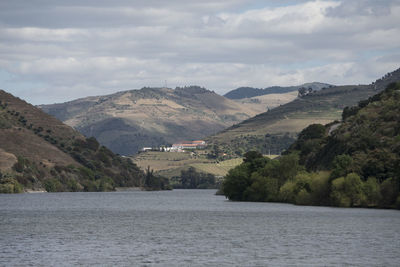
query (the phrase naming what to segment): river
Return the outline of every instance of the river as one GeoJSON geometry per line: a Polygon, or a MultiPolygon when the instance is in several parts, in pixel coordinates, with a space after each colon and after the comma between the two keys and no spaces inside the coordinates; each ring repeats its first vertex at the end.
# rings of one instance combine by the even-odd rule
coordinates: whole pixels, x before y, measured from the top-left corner
{"type": "Polygon", "coordinates": [[[0,195],[0,266],[69,266],[73,265],[130,266],[400,266],[400,210],[386,210],[296,206],[287,204],[238,202],[227,201],[223,196],[214,196],[215,190],[176,190],[155,192],[59,193],[0,195]]]}

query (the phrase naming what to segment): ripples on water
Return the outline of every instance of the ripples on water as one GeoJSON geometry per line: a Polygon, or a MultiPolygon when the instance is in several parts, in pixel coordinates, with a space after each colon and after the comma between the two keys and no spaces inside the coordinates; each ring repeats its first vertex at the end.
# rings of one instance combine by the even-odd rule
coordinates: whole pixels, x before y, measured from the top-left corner
{"type": "Polygon", "coordinates": [[[351,209],[320,207],[308,207],[271,203],[230,202],[221,196],[215,196],[213,190],[175,190],[159,192],[67,193],[0,195],[0,265],[13,266],[17,265],[48,266],[76,265],[137,266],[339,266],[347,265],[360,266],[400,266],[400,212],[392,210],[351,209]]]}

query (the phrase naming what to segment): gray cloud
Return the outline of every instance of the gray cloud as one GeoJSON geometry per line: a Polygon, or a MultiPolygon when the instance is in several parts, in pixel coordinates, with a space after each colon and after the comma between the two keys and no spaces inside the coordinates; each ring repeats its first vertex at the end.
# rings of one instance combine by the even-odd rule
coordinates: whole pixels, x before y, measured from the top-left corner
{"type": "Polygon", "coordinates": [[[278,7],[274,1],[241,0],[219,1],[185,1],[181,0],[163,1],[124,1],[29,1],[0,1],[0,87],[36,104],[64,101],[84,96],[111,93],[116,91],[149,86],[163,86],[166,80],[170,87],[197,84],[222,93],[239,86],[249,86],[264,87],[272,85],[288,85],[314,81],[328,82],[337,84],[358,83],[368,83],[387,72],[399,67],[400,30],[399,25],[400,1],[288,1],[278,7]]]}
{"type": "Polygon", "coordinates": [[[327,9],[327,16],[337,17],[341,17],[343,18],[351,16],[385,16],[390,15],[391,11],[390,7],[394,4],[399,4],[399,0],[388,0],[384,1],[368,0],[363,0],[351,1],[347,0],[342,2],[339,6],[333,7],[327,9]]]}

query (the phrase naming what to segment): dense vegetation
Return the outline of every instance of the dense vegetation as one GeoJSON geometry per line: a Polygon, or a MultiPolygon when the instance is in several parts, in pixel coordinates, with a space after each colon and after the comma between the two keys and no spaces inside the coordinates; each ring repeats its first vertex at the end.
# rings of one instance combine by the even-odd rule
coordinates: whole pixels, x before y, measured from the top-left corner
{"type": "Polygon", "coordinates": [[[212,189],[217,188],[216,177],[212,174],[195,171],[197,170],[193,167],[190,167],[186,170],[181,170],[181,173],[179,177],[173,177],[172,180],[172,186],[177,189],[212,189]]]}
{"type": "Polygon", "coordinates": [[[297,141],[293,144],[285,155],[276,160],[269,160],[257,152],[246,152],[243,164],[230,171],[223,184],[223,192],[230,200],[249,201],[278,201],[306,205],[327,205],[349,207],[365,207],[400,208],[400,83],[388,85],[386,90],[360,103],[357,107],[346,108],[343,113],[343,121],[329,124],[324,126],[316,124],[309,126],[300,133],[297,141]]]}
{"type": "Polygon", "coordinates": [[[118,187],[143,187],[151,189],[162,189],[166,187],[165,181],[151,173],[144,174],[130,159],[115,154],[105,147],[100,145],[94,137],[86,138],[76,131],[31,105],[0,90],[1,95],[0,106],[0,141],[0,152],[16,158],[12,168],[8,168],[0,173],[0,193],[15,193],[20,192],[24,189],[43,190],[50,192],[73,191],[110,191],[118,187]]]}

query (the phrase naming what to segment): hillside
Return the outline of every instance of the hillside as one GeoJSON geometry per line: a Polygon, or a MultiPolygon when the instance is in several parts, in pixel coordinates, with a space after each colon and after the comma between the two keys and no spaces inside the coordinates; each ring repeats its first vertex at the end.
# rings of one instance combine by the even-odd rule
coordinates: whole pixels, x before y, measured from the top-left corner
{"type": "Polygon", "coordinates": [[[274,86],[262,89],[258,88],[248,87],[241,87],[233,90],[225,94],[224,97],[231,99],[241,99],[272,94],[280,94],[292,92],[297,92],[301,88],[312,89],[310,90],[317,91],[323,88],[327,88],[333,86],[328,84],[316,82],[312,83],[306,83],[301,85],[284,87],[278,86],[274,86]]]}
{"type": "Polygon", "coordinates": [[[218,133],[206,139],[210,144],[215,144],[226,153],[233,155],[243,155],[244,152],[251,150],[256,150],[266,154],[278,154],[289,147],[294,141],[298,133],[308,125],[317,123],[324,124],[340,119],[343,108],[355,105],[361,100],[369,97],[384,89],[389,83],[400,80],[400,68],[373,83],[369,85],[354,85],[330,87],[304,96],[288,103],[244,121],[218,133]]]}
{"type": "Polygon", "coordinates": [[[392,83],[383,91],[361,102],[356,106],[344,109],[341,121],[325,125],[313,124],[304,129],[299,135],[298,139],[283,156],[276,160],[272,161],[264,157],[258,152],[253,151],[245,154],[244,163],[231,170],[226,177],[222,186],[223,193],[231,200],[258,201],[278,201],[304,205],[325,205],[347,207],[359,207],[400,208],[400,83],[392,83]]]}
{"type": "Polygon", "coordinates": [[[332,169],[335,158],[340,155],[347,155],[351,157],[353,162],[349,168],[358,174],[365,180],[369,177],[374,177],[381,181],[400,176],[400,83],[392,83],[384,91],[371,97],[367,100],[362,101],[356,106],[344,109],[342,116],[343,120],[335,124],[321,125],[312,125],[303,130],[299,135],[299,139],[290,147],[288,153],[295,151],[300,151],[300,163],[306,166],[309,171],[332,169]]]}
{"type": "Polygon", "coordinates": [[[71,127],[64,124],[57,119],[45,113],[41,110],[19,99],[0,89],[0,191],[5,192],[28,190],[69,191],[97,191],[112,190],[116,187],[131,186],[146,186],[143,182],[144,174],[131,160],[116,155],[105,147],[100,145],[94,138],[86,138],[71,127]]]}
{"type": "Polygon", "coordinates": [[[257,105],[243,105],[223,97],[211,91],[195,86],[173,89],[165,88],[145,88],[121,92],[105,96],[88,97],[61,104],[39,106],[47,113],[53,115],[67,124],[75,128],[86,136],[95,136],[100,143],[108,147],[114,152],[125,155],[133,154],[143,147],[148,147],[168,144],[185,140],[201,139],[266,110],[267,106],[261,103],[257,105]]]}

